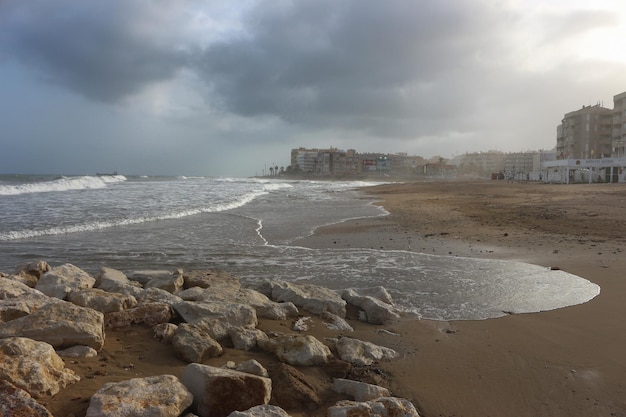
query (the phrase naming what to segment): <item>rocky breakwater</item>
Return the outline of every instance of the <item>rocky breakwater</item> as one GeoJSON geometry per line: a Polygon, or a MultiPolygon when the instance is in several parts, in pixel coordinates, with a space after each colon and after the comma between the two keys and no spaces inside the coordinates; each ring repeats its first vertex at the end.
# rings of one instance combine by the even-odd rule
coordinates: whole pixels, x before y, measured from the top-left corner
{"type": "MultiPolygon", "coordinates": [[[[53,416],[44,404],[49,399],[80,384],[81,375],[69,368],[62,358],[97,357],[105,352],[106,333],[138,326],[153,328],[153,344],[168,344],[171,354],[188,364],[177,374],[160,374],[107,382],[90,395],[84,414],[88,417],[154,416],[242,417],[247,416],[281,417],[295,414],[326,415],[330,417],[387,416],[419,416],[414,405],[407,400],[394,397],[379,381],[365,378],[379,361],[393,360],[399,354],[391,349],[345,336],[353,330],[345,315],[350,310],[361,320],[376,324],[392,323],[399,316],[388,293],[383,289],[333,291],[317,286],[270,280],[264,281],[252,288],[244,288],[236,277],[218,271],[135,271],[127,273],[104,267],[94,277],[70,263],[52,268],[45,262],[39,261],[19,266],[13,274],[0,273],[0,416],[53,416]],[[325,326],[331,335],[320,340],[307,332],[312,319],[325,326]],[[280,322],[284,331],[263,331],[258,321],[280,322]],[[313,383],[305,372],[316,368],[318,377],[313,383]],[[238,352],[239,363],[227,360],[229,352],[238,352]],[[224,359],[220,366],[207,365],[217,359],[224,359]]],[[[56,415],[69,415],[64,409],[56,415]]]]}

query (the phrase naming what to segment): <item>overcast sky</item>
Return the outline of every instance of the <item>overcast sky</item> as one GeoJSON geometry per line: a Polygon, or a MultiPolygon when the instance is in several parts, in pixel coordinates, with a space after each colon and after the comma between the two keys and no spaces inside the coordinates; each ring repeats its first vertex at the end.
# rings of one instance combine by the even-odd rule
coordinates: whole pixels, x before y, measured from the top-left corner
{"type": "Polygon", "coordinates": [[[492,150],[511,151],[550,149],[556,145],[556,127],[565,113],[599,102],[612,109],[614,95],[626,91],[626,3],[622,0],[243,0],[167,1],[145,0],[1,0],[0,5],[0,173],[90,174],[116,170],[124,174],[248,176],[260,173],[265,165],[289,166],[290,149],[300,147],[355,149],[360,152],[406,152],[412,155],[450,157],[467,152],[492,150]]]}

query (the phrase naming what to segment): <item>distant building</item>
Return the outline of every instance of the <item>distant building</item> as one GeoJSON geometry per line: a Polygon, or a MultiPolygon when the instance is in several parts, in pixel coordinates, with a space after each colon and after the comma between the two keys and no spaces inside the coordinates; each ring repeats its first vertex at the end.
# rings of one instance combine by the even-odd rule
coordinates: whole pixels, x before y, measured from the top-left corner
{"type": "Polygon", "coordinates": [[[583,106],[582,109],[565,114],[560,124],[557,128],[557,159],[597,159],[610,156],[612,153],[613,110],[601,106],[598,104],[593,106],[583,106]]]}
{"type": "Polygon", "coordinates": [[[614,96],[614,107],[612,115],[612,135],[613,157],[621,158],[626,156],[626,92],[614,96]]]}
{"type": "Polygon", "coordinates": [[[498,151],[490,151],[486,152],[465,153],[459,160],[458,172],[467,175],[476,175],[484,177],[490,177],[491,173],[504,171],[504,165],[505,153],[498,151]]]}

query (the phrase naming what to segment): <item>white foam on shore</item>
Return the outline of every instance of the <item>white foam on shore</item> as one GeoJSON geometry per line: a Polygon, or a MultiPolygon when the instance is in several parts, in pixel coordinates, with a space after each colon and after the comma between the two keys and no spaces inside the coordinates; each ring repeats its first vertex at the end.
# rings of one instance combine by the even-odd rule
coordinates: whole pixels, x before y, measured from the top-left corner
{"type": "Polygon", "coordinates": [[[111,184],[126,181],[126,177],[122,175],[103,175],[99,176],[62,177],[49,181],[26,183],[15,185],[0,185],[0,195],[16,195],[32,193],[55,192],[60,192],[85,189],[93,189],[104,188],[111,184]]]}

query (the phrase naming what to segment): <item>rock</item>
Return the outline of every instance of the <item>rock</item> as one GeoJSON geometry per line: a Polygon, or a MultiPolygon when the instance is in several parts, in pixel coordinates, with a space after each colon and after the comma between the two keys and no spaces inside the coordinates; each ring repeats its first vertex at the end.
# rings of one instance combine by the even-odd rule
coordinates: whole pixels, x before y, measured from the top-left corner
{"type": "Polygon", "coordinates": [[[199,300],[212,301],[219,301],[243,304],[252,306],[256,311],[258,317],[266,318],[274,320],[285,320],[291,317],[296,317],[298,314],[298,308],[291,302],[279,303],[272,301],[265,295],[253,289],[242,288],[235,292],[216,292],[214,288],[208,288],[201,294],[197,294],[200,296],[199,300]]]}
{"type": "Polygon", "coordinates": [[[153,302],[163,303],[172,306],[183,301],[180,297],[160,288],[152,287],[154,288],[148,288],[142,291],[137,297],[138,302],[143,304],[153,302]]]}
{"type": "Polygon", "coordinates": [[[57,353],[60,357],[75,358],[87,358],[96,357],[98,353],[96,350],[88,346],[82,346],[78,345],[62,350],[58,350],[57,353]]]}
{"type": "Polygon", "coordinates": [[[339,357],[343,360],[359,366],[371,365],[374,361],[385,361],[394,359],[398,356],[397,352],[389,348],[379,346],[372,343],[346,337],[340,337],[336,344],[336,347],[339,357]]]}
{"type": "Polygon", "coordinates": [[[327,410],[327,417],[370,417],[374,416],[381,417],[420,417],[413,404],[409,400],[393,397],[384,397],[371,401],[364,402],[344,401],[339,401],[335,406],[331,407],[327,410]]]}
{"type": "Polygon", "coordinates": [[[396,320],[401,316],[396,312],[394,306],[368,295],[360,295],[353,289],[347,289],[342,292],[341,296],[348,304],[356,306],[365,312],[365,321],[372,324],[384,324],[396,320]]]}
{"type": "Polygon", "coordinates": [[[116,329],[129,326],[133,324],[138,324],[152,327],[157,324],[169,322],[172,316],[171,309],[168,304],[158,303],[139,304],[137,307],[117,312],[109,313],[105,316],[106,329],[116,329]]]}
{"type": "Polygon", "coordinates": [[[6,322],[26,316],[36,311],[44,305],[50,302],[50,300],[58,300],[41,294],[39,296],[35,295],[30,295],[22,297],[3,300],[0,300],[0,322],[6,322]]]}
{"type": "Polygon", "coordinates": [[[173,294],[179,291],[183,288],[184,280],[182,270],[178,270],[167,276],[157,276],[151,279],[147,283],[143,284],[145,289],[152,288],[156,288],[161,289],[173,294]]]}
{"type": "Polygon", "coordinates": [[[71,291],[88,288],[92,288],[95,283],[95,278],[91,277],[88,273],[77,267],[71,264],[64,264],[51,270],[41,276],[35,288],[49,296],[64,300],[71,291]]]}
{"type": "Polygon", "coordinates": [[[360,402],[377,399],[377,398],[390,396],[388,389],[376,385],[368,384],[363,382],[350,380],[346,379],[336,378],[333,383],[332,390],[340,394],[345,394],[351,396],[356,401],[360,402]]]}
{"type": "Polygon", "coordinates": [[[5,300],[9,299],[20,298],[26,296],[34,295],[42,298],[47,296],[40,291],[32,288],[25,284],[21,282],[8,278],[0,277],[0,300],[5,300]]]}
{"type": "Polygon", "coordinates": [[[0,402],[0,416],[9,417],[15,416],[18,417],[53,417],[53,415],[42,405],[32,398],[30,394],[12,384],[8,381],[0,380],[0,398],[3,398],[0,402]]]}
{"type": "Polygon", "coordinates": [[[171,343],[172,338],[174,334],[178,328],[178,326],[172,323],[161,323],[153,326],[153,334],[155,339],[167,343],[171,343]]]}
{"type": "Polygon", "coordinates": [[[141,284],[135,281],[129,280],[127,276],[121,271],[106,267],[102,267],[96,278],[96,282],[95,286],[106,291],[130,295],[137,297],[143,290],[141,284]]]}
{"type": "Polygon", "coordinates": [[[0,338],[21,336],[49,343],[56,348],[65,348],[77,345],[84,345],[89,346],[99,351],[104,346],[104,318],[103,314],[94,310],[78,306],[68,302],[51,302],[44,305],[32,314],[4,323],[0,323],[0,338]]]}
{"type": "Polygon", "coordinates": [[[260,405],[251,408],[245,411],[235,411],[231,413],[228,417],[290,417],[288,413],[279,407],[272,405],[260,405]]]}
{"type": "Polygon", "coordinates": [[[45,273],[50,271],[52,269],[48,263],[42,260],[34,261],[21,264],[16,267],[15,274],[20,275],[27,274],[34,277],[38,279],[45,273]]]}
{"type": "Polygon", "coordinates": [[[137,300],[132,295],[109,292],[95,288],[88,289],[80,290],[70,292],[67,297],[68,301],[80,306],[91,308],[106,314],[131,308],[137,305],[137,300]]]}
{"type": "Polygon", "coordinates": [[[213,288],[216,292],[225,293],[236,293],[241,287],[239,279],[228,272],[215,270],[192,270],[184,274],[184,288],[198,287],[205,288],[213,288]]]}
{"type": "Polygon", "coordinates": [[[336,292],[324,287],[308,284],[299,284],[283,281],[270,281],[271,291],[271,298],[278,302],[291,302],[299,308],[302,308],[314,314],[319,315],[326,311],[333,313],[341,317],[345,317],[346,313],[346,303],[336,292]]]}
{"type": "Polygon", "coordinates": [[[68,385],[81,380],[72,370],[65,368],[64,362],[56,353],[50,344],[21,337],[12,337],[0,340],[0,380],[7,380],[16,386],[26,391],[35,398],[40,398],[44,396],[53,396],[68,385]]]}
{"type": "Polygon", "coordinates": [[[207,330],[202,326],[185,323],[181,323],[172,338],[171,343],[177,357],[188,362],[202,362],[208,358],[220,356],[223,352],[221,345],[211,337],[207,330]]]}
{"type": "Polygon", "coordinates": [[[208,294],[206,293],[206,289],[201,287],[196,286],[178,292],[176,295],[185,301],[199,301],[204,300],[209,298],[208,294]]]}
{"type": "Polygon", "coordinates": [[[304,408],[311,410],[320,406],[321,401],[314,387],[306,381],[305,376],[299,371],[291,366],[284,364],[279,364],[272,373],[272,385],[274,402],[278,403],[282,408],[289,409],[300,410],[304,408]]]}
{"type": "Polygon", "coordinates": [[[234,327],[229,330],[229,335],[233,344],[233,348],[240,350],[249,351],[255,348],[258,344],[258,340],[267,340],[268,336],[260,329],[250,329],[238,327],[234,327]]]}
{"type": "Polygon", "coordinates": [[[312,320],[311,319],[310,317],[301,317],[294,324],[293,323],[292,330],[300,332],[305,332],[309,330],[309,325],[306,323],[312,320]]]}
{"type": "Polygon", "coordinates": [[[92,396],[85,417],[178,417],[192,404],[193,396],[177,377],[170,375],[161,375],[142,378],[136,378],[115,383],[107,383],[92,396]]]}
{"type": "Polygon", "coordinates": [[[200,417],[225,417],[234,411],[243,411],[255,406],[267,404],[271,397],[272,383],[270,379],[237,371],[213,367],[196,363],[192,363],[185,368],[181,379],[183,383],[191,392],[194,398],[194,405],[200,417]]]}
{"type": "Polygon", "coordinates": [[[266,378],[270,377],[268,372],[257,360],[251,359],[243,362],[239,365],[234,368],[236,371],[248,373],[266,378]]]}
{"type": "Polygon", "coordinates": [[[174,310],[182,317],[184,321],[191,323],[202,321],[207,328],[214,339],[219,340],[228,337],[231,329],[239,327],[243,328],[254,329],[258,323],[257,319],[256,312],[253,308],[247,305],[224,302],[212,302],[204,301],[198,302],[188,301],[184,301],[173,306],[174,310]]]}
{"type": "Polygon", "coordinates": [[[259,340],[258,343],[260,348],[275,354],[281,362],[296,366],[315,366],[322,365],[328,361],[332,356],[330,349],[316,338],[310,335],[281,335],[265,340],[259,340]]]}
{"type": "Polygon", "coordinates": [[[38,281],[38,277],[29,274],[26,272],[22,271],[16,274],[9,275],[5,278],[7,278],[14,281],[22,283],[26,285],[31,288],[35,288],[36,285],[38,281]]]}
{"type": "Polygon", "coordinates": [[[324,312],[320,316],[325,322],[326,327],[332,330],[346,332],[353,332],[354,330],[350,324],[343,318],[329,312],[324,312]]]}

